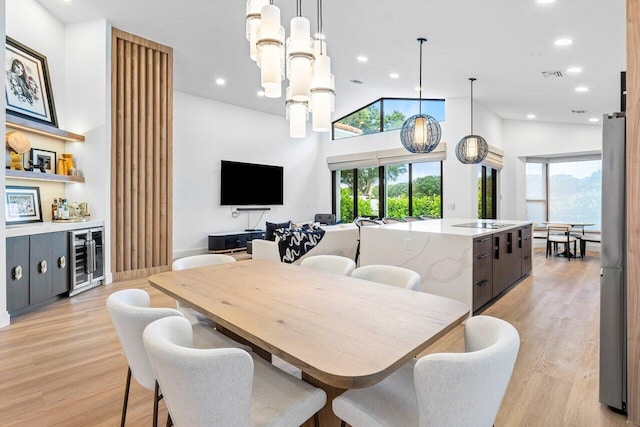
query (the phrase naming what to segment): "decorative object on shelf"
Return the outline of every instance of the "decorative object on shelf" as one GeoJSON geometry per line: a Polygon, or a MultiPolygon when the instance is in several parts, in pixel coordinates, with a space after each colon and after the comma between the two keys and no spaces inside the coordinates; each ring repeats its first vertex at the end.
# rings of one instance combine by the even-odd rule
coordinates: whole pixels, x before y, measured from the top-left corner
{"type": "Polygon", "coordinates": [[[7,151],[9,155],[9,163],[8,167],[13,170],[24,170],[23,163],[23,153],[29,151],[31,147],[30,142],[26,136],[21,132],[13,131],[7,133],[5,138],[7,151]]]}
{"type": "Polygon", "coordinates": [[[57,127],[57,121],[47,62],[47,57],[6,36],[6,60],[5,64],[6,80],[5,96],[7,103],[7,114],[18,116],[34,120],[57,127]]]}
{"type": "Polygon", "coordinates": [[[6,224],[20,224],[38,222],[42,222],[41,200],[40,197],[39,187],[19,186],[8,186],[5,187],[5,210],[6,224]]]}
{"type": "Polygon", "coordinates": [[[7,148],[16,153],[23,154],[31,149],[31,145],[29,140],[24,133],[17,131],[11,131],[6,134],[6,144],[7,148]]]}
{"type": "Polygon", "coordinates": [[[41,160],[35,163],[31,160],[29,160],[29,167],[24,170],[31,172],[35,170],[33,169],[37,169],[42,173],[46,173],[46,164],[44,160],[41,160]]]}
{"type": "Polygon", "coordinates": [[[30,153],[30,160],[29,162],[32,167],[40,169],[42,172],[47,173],[56,174],[56,152],[47,150],[31,148],[30,153]]]}
{"type": "Polygon", "coordinates": [[[65,158],[59,158],[57,161],[57,174],[62,175],[67,175],[67,163],[65,158]]]}
{"type": "Polygon", "coordinates": [[[67,171],[72,170],[70,169],[75,168],[75,165],[73,161],[73,154],[66,153],[62,153],[61,155],[65,160],[67,162],[66,167],[67,165],[67,171]]]}
{"type": "Polygon", "coordinates": [[[458,143],[456,147],[456,156],[461,163],[466,164],[477,164],[482,162],[487,157],[489,149],[488,144],[484,138],[478,135],[475,135],[473,131],[473,84],[476,78],[469,78],[471,89],[471,94],[470,98],[471,110],[470,118],[471,124],[471,130],[470,134],[462,138],[458,143]]]}
{"type": "Polygon", "coordinates": [[[312,129],[317,132],[328,132],[331,128],[331,114],[334,110],[335,98],[335,86],[334,77],[331,71],[331,62],[330,58],[327,54],[325,38],[323,30],[323,5],[322,0],[317,0],[318,33],[315,35],[314,48],[313,80],[311,84],[309,109],[312,114],[312,129]]]}
{"type": "Polygon", "coordinates": [[[402,125],[400,136],[402,144],[409,152],[416,153],[428,153],[434,150],[440,142],[441,136],[441,129],[437,120],[430,115],[422,114],[422,50],[423,44],[428,40],[425,38],[418,38],[417,40],[420,44],[420,61],[419,72],[420,76],[419,85],[419,114],[409,117],[402,125]]]}
{"type": "Polygon", "coordinates": [[[23,163],[23,154],[12,152],[14,151],[9,151],[10,159],[11,157],[10,169],[13,170],[24,170],[23,163]]]}
{"type": "Polygon", "coordinates": [[[280,9],[273,4],[273,0],[270,0],[269,4],[261,8],[261,21],[257,33],[257,63],[261,70],[261,84],[264,90],[266,98],[280,98],[282,94],[282,81],[284,80],[285,62],[285,51],[284,47],[285,35],[284,27],[281,24],[280,9]]]}

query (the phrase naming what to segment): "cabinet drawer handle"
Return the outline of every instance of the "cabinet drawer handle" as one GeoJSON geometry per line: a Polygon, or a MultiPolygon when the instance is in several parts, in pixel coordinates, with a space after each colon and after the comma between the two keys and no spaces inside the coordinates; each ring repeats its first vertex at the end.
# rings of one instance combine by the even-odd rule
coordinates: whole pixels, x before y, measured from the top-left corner
{"type": "Polygon", "coordinates": [[[478,260],[483,259],[489,256],[490,254],[491,253],[487,253],[477,256],[477,258],[478,260]]]}
{"type": "Polygon", "coordinates": [[[491,237],[485,237],[487,238],[482,238],[476,241],[479,242],[484,242],[490,240],[491,237]]]}
{"type": "Polygon", "coordinates": [[[39,271],[42,275],[43,274],[47,272],[47,264],[46,260],[44,260],[39,263],[39,271]]]}
{"type": "Polygon", "coordinates": [[[58,260],[58,264],[59,268],[64,269],[66,266],[66,258],[65,256],[61,256],[58,260]]]}
{"type": "Polygon", "coordinates": [[[495,237],[494,250],[494,258],[496,259],[500,259],[500,240],[499,236],[497,236],[495,237]]]}
{"type": "Polygon", "coordinates": [[[475,283],[475,285],[481,287],[487,284],[488,282],[488,280],[487,279],[483,279],[475,283]]]}
{"type": "Polygon", "coordinates": [[[13,279],[16,280],[16,281],[21,279],[23,275],[22,267],[19,265],[20,266],[16,266],[13,270],[13,279]]]}
{"type": "Polygon", "coordinates": [[[529,257],[531,256],[528,255],[524,256],[524,258],[525,260],[531,258],[529,257]]]}

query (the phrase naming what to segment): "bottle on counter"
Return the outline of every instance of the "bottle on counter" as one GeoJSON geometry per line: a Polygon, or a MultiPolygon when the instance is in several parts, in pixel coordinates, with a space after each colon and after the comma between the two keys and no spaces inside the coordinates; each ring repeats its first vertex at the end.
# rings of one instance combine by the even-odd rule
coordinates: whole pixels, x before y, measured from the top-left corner
{"type": "Polygon", "coordinates": [[[62,209],[62,219],[64,220],[68,220],[69,218],[69,210],[68,206],[67,201],[66,199],[62,199],[63,208],[62,209]]]}
{"type": "Polygon", "coordinates": [[[57,219],[57,211],[58,207],[57,203],[57,199],[54,198],[52,205],[52,218],[53,220],[57,219]]]}

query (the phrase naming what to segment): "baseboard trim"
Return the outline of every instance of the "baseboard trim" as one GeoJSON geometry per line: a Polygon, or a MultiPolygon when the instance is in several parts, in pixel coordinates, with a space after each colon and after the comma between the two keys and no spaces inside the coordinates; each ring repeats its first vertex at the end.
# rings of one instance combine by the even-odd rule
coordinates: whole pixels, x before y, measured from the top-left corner
{"type": "Polygon", "coordinates": [[[10,323],[10,316],[8,312],[6,311],[1,313],[0,314],[0,328],[2,328],[8,326],[10,323]]]}
{"type": "Polygon", "coordinates": [[[209,253],[207,247],[202,247],[204,248],[189,249],[176,251],[173,252],[173,259],[183,258],[182,257],[198,255],[205,254],[209,253]]]}

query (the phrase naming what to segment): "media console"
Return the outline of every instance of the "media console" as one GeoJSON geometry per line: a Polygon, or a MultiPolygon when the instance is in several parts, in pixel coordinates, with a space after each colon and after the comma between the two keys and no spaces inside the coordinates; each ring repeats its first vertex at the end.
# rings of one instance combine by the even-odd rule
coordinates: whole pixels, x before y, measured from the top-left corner
{"type": "Polygon", "coordinates": [[[213,233],[208,235],[208,248],[209,252],[217,253],[232,252],[246,250],[248,242],[255,239],[265,239],[265,230],[257,230],[255,231],[243,231],[231,232],[213,233]]]}

